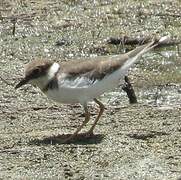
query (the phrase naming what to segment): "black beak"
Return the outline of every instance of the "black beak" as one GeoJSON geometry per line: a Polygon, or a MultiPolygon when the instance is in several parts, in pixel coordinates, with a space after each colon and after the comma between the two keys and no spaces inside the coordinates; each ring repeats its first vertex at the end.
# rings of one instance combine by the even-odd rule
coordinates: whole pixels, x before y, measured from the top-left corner
{"type": "Polygon", "coordinates": [[[27,84],[28,80],[27,78],[23,78],[15,87],[15,89],[17,89],[26,84],[27,84]]]}

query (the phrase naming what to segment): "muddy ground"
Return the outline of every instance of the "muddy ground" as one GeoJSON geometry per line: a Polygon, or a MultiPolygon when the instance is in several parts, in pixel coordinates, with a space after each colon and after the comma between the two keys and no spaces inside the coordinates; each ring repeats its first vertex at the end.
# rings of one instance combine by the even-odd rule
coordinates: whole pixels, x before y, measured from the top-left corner
{"type": "MultiPolygon", "coordinates": [[[[178,45],[156,50],[145,55],[135,67],[130,71],[129,76],[135,88],[139,103],[135,105],[130,105],[125,93],[121,91],[120,86],[111,93],[107,93],[100,98],[106,106],[106,110],[95,130],[95,137],[84,140],[77,140],[70,144],[61,144],[62,135],[72,133],[83,120],[82,108],[78,105],[69,105],[57,104],[47,99],[38,89],[28,86],[15,91],[14,86],[23,74],[23,65],[37,57],[60,61],[81,57],[123,53],[128,47],[108,45],[105,40],[110,37],[118,37],[126,35],[131,37],[146,36],[157,36],[169,35],[173,38],[181,39],[181,5],[179,1],[171,0],[158,1],[154,0],[144,1],[108,1],[94,1],[94,3],[86,1],[55,1],[44,0],[40,1],[0,1],[0,179],[117,179],[144,179],[173,180],[181,178],[181,57],[178,45]],[[13,23],[15,28],[13,33],[13,23]]],[[[95,104],[90,103],[92,119],[96,116],[97,110],[95,104]]],[[[90,128],[92,120],[83,130],[90,128]]]]}

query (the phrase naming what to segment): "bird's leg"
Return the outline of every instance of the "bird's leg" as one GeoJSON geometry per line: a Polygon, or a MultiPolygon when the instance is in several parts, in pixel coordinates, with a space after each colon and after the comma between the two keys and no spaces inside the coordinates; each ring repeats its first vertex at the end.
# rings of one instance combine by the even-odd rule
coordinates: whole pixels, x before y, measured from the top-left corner
{"type": "Polygon", "coordinates": [[[89,136],[93,135],[93,131],[97,123],[102,115],[104,111],[105,107],[102,103],[95,98],[94,100],[96,104],[98,104],[100,109],[99,113],[94,122],[92,126],[88,132],[87,133],[86,132],[87,136],[89,136]]]}
{"type": "Polygon", "coordinates": [[[85,115],[85,120],[83,122],[71,136],[66,139],[65,139],[64,143],[67,142],[68,142],[75,138],[79,132],[80,132],[84,125],[85,126],[87,124],[90,119],[90,114],[88,110],[87,104],[84,104],[83,107],[84,107],[85,115]]]}

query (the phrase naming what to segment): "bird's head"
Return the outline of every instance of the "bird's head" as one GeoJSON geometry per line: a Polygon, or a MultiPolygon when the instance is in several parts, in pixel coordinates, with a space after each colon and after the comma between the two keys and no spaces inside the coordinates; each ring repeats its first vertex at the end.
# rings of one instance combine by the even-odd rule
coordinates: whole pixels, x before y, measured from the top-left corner
{"type": "Polygon", "coordinates": [[[43,89],[51,78],[53,78],[55,74],[58,70],[59,68],[59,64],[51,61],[45,60],[35,60],[25,65],[25,74],[23,78],[20,81],[15,87],[15,89],[19,88],[24,85],[26,84],[30,84],[34,86],[38,86],[41,89],[43,89]]]}

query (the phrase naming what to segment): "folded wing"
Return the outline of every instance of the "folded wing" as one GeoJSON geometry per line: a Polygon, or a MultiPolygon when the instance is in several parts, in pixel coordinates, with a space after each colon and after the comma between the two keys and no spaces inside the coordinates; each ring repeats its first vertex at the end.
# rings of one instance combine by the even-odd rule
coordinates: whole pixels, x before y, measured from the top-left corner
{"type": "Polygon", "coordinates": [[[125,62],[128,58],[129,57],[125,54],[123,55],[105,56],[97,57],[93,59],[77,60],[71,61],[61,65],[61,77],[60,75],[61,80],[61,84],[59,84],[63,87],[72,88],[85,88],[90,86],[96,83],[112,73],[120,68],[125,62]]]}

